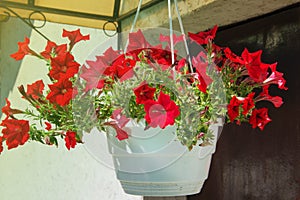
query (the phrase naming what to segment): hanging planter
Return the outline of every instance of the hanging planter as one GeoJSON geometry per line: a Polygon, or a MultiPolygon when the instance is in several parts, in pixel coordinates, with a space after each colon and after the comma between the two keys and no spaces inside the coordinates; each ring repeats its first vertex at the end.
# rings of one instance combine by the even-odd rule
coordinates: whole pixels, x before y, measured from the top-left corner
{"type": "Polygon", "coordinates": [[[89,39],[89,35],[83,36],[79,31],[63,31],[63,37],[67,37],[70,41],[69,45],[65,44],[59,45],[49,40],[44,52],[38,53],[29,47],[29,39],[19,43],[19,51],[11,56],[19,61],[26,55],[35,56],[46,61],[49,67],[49,75],[51,83],[45,92],[43,80],[38,80],[26,88],[22,85],[18,88],[24,99],[28,101],[32,107],[25,110],[12,108],[9,99],[1,111],[7,116],[0,124],[3,128],[0,137],[0,152],[3,151],[3,142],[10,149],[23,145],[30,139],[48,145],[58,145],[58,138],[64,139],[66,146],[69,150],[82,142],[82,132],[89,132],[94,128],[107,133],[109,150],[113,156],[116,174],[126,192],[132,194],[159,196],[187,195],[199,192],[208,174],[211,157],[214,152],[223,122],[241,123],[248,122],[255,128],[263,129],[270,120],[267,109],[259,105],[261,101],[271,101],[275,107],[281,107],[282,97],[269,95],[268,89],[271,84],[277,84],[279,89],[286,89],[284,75],[276,70],[277,63],[271,64],[262,63],[260,59],[261,51],[250,53],[246,48],[239,57],[229,49],[216,45],[213,40],[217,30],[217,26],[210,30],[196,34],[189,33],[189,38],[185,36],[183,29],[181,33],[174,32],[171,26],[169,30],[160,29],[132,30],[128,33],[114,38],[95,49],[80,69],[71,51],[79,41],[89,39]],[[117,44],[113,45],[117,38],[124,38],[117,44]],[[27,119],[18,118],[19,113],[27,119]]]}
{"type": "MultiPolygon", "coordinates": [[[[102,91],[98,98],[111,99],[107,104],[103,99],[95,109],[95,104],[89,104],[89,100],[95,96],[95,91],[91,90],[82,97],[73,99],[73,109],[80,113],[86,113],[90,111],[96,111],[90,116],[98,116],[93,123],[89,118],[90,123],[101,130],[98,120],[101,116],[101,110],[108,110],[112,107],[117,109],[112,111],[111,119],[105,122],[106,128],[102,130],[107,133],[108,148],[113,158],[114,168],[123,188],[126,193],[147,196],[168,196],[193,194],[199,192],[208,175],[211,157],[215,150],[217,141],[223,122],[219,117],[225,116],[226,108],[226,95],[220,74],[216,71],[213,62],[207,71],[216,82],[208,83],[202,78],[202,84],[197,77],[201,71],[191,73],[192,61],[196,66],[201,55],[206,60],[206,51],[200,46],[196,45],[197,49],[196,55],[193,59],[188,57],[187,43],[181,34],[173,31],[175,43],[172,48],[170,44],[169,29],[152,28],[130,33],[124,33],[117,38],[123,38],[125,51],[117,52],[112,50],[110,46],[113,42],[114,38],[102,44],[91,53],[82,69],[80,77],[86,81],[86,85],[92,84],[90,75],[102,61],[117,63],[114,67],[122,72],[112,84],[108,82],[106,91],[105,84],[101,85],[102,91]],[[188,170],[184,173],[179,172],[187,168],[196,170],[188,170]],[[119,59],[127,61],[120,65],[119,59]],[[204,92],[201,97],[201,87],[204,92]],[[108,57],[114,61],[106,60],[108,57]],[[87,105],[84,109],[82,105],[87,105]]],[[[104,162],[100,157],[98,152],[93,152],[94,139],[85,140],[85,144],[92,154],[104,162]]],[[[82,118],[80,114],[75,114],[76,124],[82,127],[86,126],[86,119],[82,118]]],[[[109,71],[106,67],[106,72],[102,71],[104,78],[109,71]]],[[[100,79],[95,84],[106,82],[100,79]]],[[[77,88],[82,87],[80,83],[77,88]]]]}
{"type": "Polygon", "coordinates": [[[194,147],[190,152],[176,139],[176,127],[172,126],[163,129],[157,128],[144,131],[144,123],[130,123],[127,127],[131,134],[131,137],[121,142],[115,138],[116,132],[112,129],[107,133],[109,151],[112,155],[117,178],[118,178],[125,192],[129,194],[148,196],[177,196],[193,194],[200,192],[203,184],[208,176],[212,155],[215,151],[218,136],[221,132],[223,123],[220,118],[219,123],[212,124],[209,129],[215,137],[210,145],[194,147]]]}

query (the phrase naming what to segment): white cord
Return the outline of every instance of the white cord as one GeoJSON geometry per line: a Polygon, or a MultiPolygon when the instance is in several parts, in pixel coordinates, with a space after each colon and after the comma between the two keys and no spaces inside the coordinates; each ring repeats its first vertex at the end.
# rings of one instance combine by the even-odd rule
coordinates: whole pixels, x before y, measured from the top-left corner
{"type": "MultiPolygon", "coordinates": [[[[129,33],[132,33],[136,24],[138,17],[142,4],[143,0],[140,0],[138,5],[137,10],[135,15],[134,20],[133,22],[129,33]]],[[[126,54],[127,48],[129,43],[129,39],[127,39],[126,44],[124,50],[124,54],[126,54]]]]}
{"type": "Polygon", "coordinates": [[[131,34],[133,32],[135,25],[137,21],[138,16],[140,11],[143,0],[140,0],[138,5],[134,20],[131,27],[130,32],[131,34]]]}
{"type": "MultiPolygon", "coordinates": [[[[174,0],[175,8],[176,8],[177,16],[179,23],[184,42],[185,47],[188,58],[188,60],[190,67],[191,72],[193,73],[191,58],[190,56],[184,29],[182,21],[178,7],[177,0],[174,0]]],[[[172,17],[171,8],[171,0],[168,0],[168,10],[169,20],[170,38],[170,42],[171,54],[172,64],[176,63],[175,62],[174,44],[173,31],[172,17]]],[[[133,31],[135,26],[139,15],[143,0],[140,0],[138,5],[134,20],[131,27],[130,32],[131,34],[133,31]]],[[[128,39],[125,46],[124,50],[124,54],[126,54],[127,48],[129,41],[129,39],[128,39]]]]}
{"type": "Polygon", "coordinates": [[[169,21],[170,37],[170,46],[171,50],[172,66],[175,62],[174,48],[173,35],[173,31],[172,20],[171,5],[171,0],[168,0],[168,7],[169,21]]]}
{"type": "Polygon", "coordinates": [[[188,57],[188,61],[190,66],[190,70],[192,74],[193,73],[193,69],[192,65],[191,58],[188,47],[186,38],[184,29],[182,21],[178,7],[177,0],[174,0],[175,8],[176,8],[177,16],[178,20],[182,35],[183,35],[183,38],[186,51],[188,57]]]}

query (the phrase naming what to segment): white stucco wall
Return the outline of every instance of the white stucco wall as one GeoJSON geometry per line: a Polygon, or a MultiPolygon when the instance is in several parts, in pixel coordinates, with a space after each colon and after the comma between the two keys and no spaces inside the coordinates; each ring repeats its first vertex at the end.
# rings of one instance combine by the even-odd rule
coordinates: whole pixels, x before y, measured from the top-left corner
{"type": "MultiPolygon", "coordinates": [[[[113,170],[106,167],[95,160],[86,150],[83,145],[78,145],[75,149],[68,151],[64,146],[64,141],[61,141],[59,148],[45,146],[35,142],[28,143],[23,146],[17,148],[9,151],[5,150],[0,156],[0,200],[64,200],[68,199],[77,200],[131,200],[142,199],[142,197],[132,196],[125,194],[116,178],[113,170]]],[[[27,27],[16,19],[12,19],[8,22],[1,25],[0,79],[1,103],[7,95],[11,102],[13,107],[24,108],[28,104],[21,99],[16,87],[22,84],[26,85],[30,84],[39,79],[48,80],[46,75],[47,69],[43,62],[31,57],[26,57],[23,61],[17,62],[10,58],[8,55],[17,51],[17,41],[23,41],[25,36],[25,32],[30,33],[27,27]],[[18,71],[18,65],[21,69],[18,71]],[[10,88],[12,84],[14,87],[10,88]]],[[[73,52],[78,62],[82,63],[88,54],[100,43],[106,39],[106,37],[101,30],[81,28],[82,34],[90,34],[91,40],[87,42],[81,42],[75,47],[73,52]]],[[[62,29],[73,30],[77,29],[78,27],[48,23],[40,31],[59,44],[68,42],[67,38],[61,39],[62,29]]],[[[47,41],[33,31],[29,36],[31,41],[30,46],[38,52],[42,51],[47,41]]]]}

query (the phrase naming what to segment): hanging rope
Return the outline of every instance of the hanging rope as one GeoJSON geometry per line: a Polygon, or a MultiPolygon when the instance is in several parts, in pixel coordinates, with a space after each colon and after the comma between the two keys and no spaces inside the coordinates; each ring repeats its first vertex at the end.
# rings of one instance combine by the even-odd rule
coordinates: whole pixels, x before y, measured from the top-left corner
{"type": "Polygon", "coordinates": [[[138,5],[135,17],[130,30],[130,33],[134,32],[133,31],[138,18],[138,14],[139,15],[143,0],[140,0],[138,5]]]}
{"type": "MultiPolygon", "coordinates": [[[[132,33],[136,24],[138,18],[138,14],[139,15],[143,0],[140,0],[138,5],[137,10],[135,15],[134,20],[133,22],[129,33],[132,33]]],[[[128,45],[129,43],[129,39],[127,39],[124,49],[124,54],[126,54],[128,45]]]]}
{"type": "Polygon", "coordinates": [[[173,33],[172,17],[171,8],[171,0],[168,0],[168,7],[169,23],[170,39],[171,56],[172,60],[172,66],[175,62],[174,48],[173,33]]]}
{"type": "Polygon", "coordinates": [[[191,56],[190,55],[188,46],[185,33],[182,21],[178,7],[177,0],[174,0],[175,7],[176,11],[179,24],[181,32],[183,36],[184,43],[187,55],[189,65],[191,73],[193,73],[193,69],[191,60],[191,56]]]}
{"type": "MultiPolygon", "coordinates": [[[[179,24],[181,32],[183,36],[184,44],[187,55],[190,70],[193,74],[193,69],[190,55],[186,37],[182,21],[178,7],[177,0],[174,0],[175,9],[176,11],[179,24]]],[[[168,10],[169,26],[170,42],[171,54],[172,64],[174,64],[175,63],[174,42],[172,17],[171,6],[171,0],[168,0],[168,10]]],[[[135,27],[140,11],[143,1],[144,0],[139,0],[139,2],[135,16],[130,30],[130,33],[132,33],[135,27]]],[[[126,44],[124,49],[124,53],[126,54],[127,48],[129,41],[128,39],[126,42],[126,44]]]]}

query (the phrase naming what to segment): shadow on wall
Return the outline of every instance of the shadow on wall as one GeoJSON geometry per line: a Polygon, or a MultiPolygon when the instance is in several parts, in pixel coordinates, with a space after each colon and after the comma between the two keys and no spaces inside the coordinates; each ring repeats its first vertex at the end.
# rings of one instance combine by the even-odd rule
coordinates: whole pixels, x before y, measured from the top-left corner
{"type": "MultiPolygon", "coordinates": [[[[26,36],[30,36],[31,32],[31,28],[24,24],[21,20],[14,17],[11,17],[8,22],[4,22],[0,23],[0,106],[1,108],[6,104],[5,99],[14,86],[17,77],[22,61],[17,62],[9,56],[14,53],[18,50],[17,42],[22,42],[26,36]]],[[[0,109],[0,117],[1,119],[2,113],[0,109]]]]}

